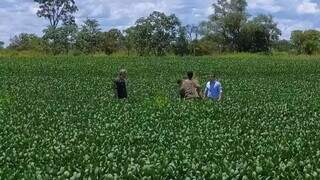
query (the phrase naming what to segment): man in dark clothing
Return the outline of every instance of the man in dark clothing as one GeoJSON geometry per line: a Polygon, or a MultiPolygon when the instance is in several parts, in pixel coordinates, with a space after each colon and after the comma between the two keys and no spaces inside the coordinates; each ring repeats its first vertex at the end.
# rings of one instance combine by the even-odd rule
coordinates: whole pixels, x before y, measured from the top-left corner
{"type": "Polygon", "coordinates": [[[178,89],[178,93],[180,98],[183,99],[185,98],[185,93],[183,89],[181,88],[183,81],[184,80],[181,79],[177,80],[177,83],[179,87],[178,89]]]}
{"type": "Polygon", "coordinates": [[[127,71],[125,69],[121,69],[123,70],[120,70],[118,77],[114,82],[114,86],[115,94],[116,98],[121,99],[126,99],[128,98],[127,89],[127,71]]]}

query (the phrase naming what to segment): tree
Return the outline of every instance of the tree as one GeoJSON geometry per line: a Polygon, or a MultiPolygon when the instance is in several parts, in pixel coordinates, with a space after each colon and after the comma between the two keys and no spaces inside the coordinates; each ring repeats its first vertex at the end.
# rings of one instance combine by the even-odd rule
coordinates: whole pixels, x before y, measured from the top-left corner
{"type": "Polygon", "coordinates": [[[319,51],[320,47],[320,32],[315,30],[306,30],[308,31],[304,31],[303,35],[302,40],[303,41],[302,46],[304,53],[311,55],[319,51]]]}
{"type": "Polygon", "coordinates": [[[191,24],[193,25],[187,25],[185,26],[187,34],[187,35],[189,42],[192,42],[194,40],[198,40],[199,34],[199,27],[197,25],[191,24]]]}
{"type": "Polygon", "coordinates": [[[3,49],[4,47],[4,42],[2,41],[0,41],[0,49],[3,49]]]}
{"type": "Polygon", "coordinates": [[[189,54],[189,47],[188,49],[189,44],[187,35],[187,31],[186,27],[180,27],[178,31],[178,37],[176,39],[174,46],[174,51],[176,55],[184,56],[185,55],[189,54]]]}
{"type": "Polygon", "coordinates": [[[34,34],[20,33],[22,34],[16,35],[10,39],[10,43],[8,47],[8,49],[12,49],[20,51],[27,50],[35,50],[39,51],[42,50],[42,42],[41,38],[40,38],[34,34]]]}
{"type": "Polygon", "coordinates": [[[178,18],[174,15],[167,16],[163,13],[157,12],[153,12],[147,19],[147,21],[151,24],[152,30],[150,33],[152,34],[151,43],[151,48],[154,54],[157,55],[164,55],[170,46],[171,42],[175,39],[177,32],[180,26],[180,22],[178,18]]]}
{"type": "Polygon", "coordinates": [[[237,51],[240,47],[240,31],[242,26],[246,23],[248,14],[247,16],[246,10],[247,4],[246,0],[217,0],[217,2],[213,4],[214,14],[210,16],[209,21],[207,27],[211,27],[207,30],[212,30],[214,34],[221,36],[223,40],[223,45],[227,46],[231,51],[237,51]]]}
{"type": "Polygon", "coordinates": [[[39,11],[38,9],[37,14],[39,17],[43,17],[49,20],[51,29],[52,28],[56,28],[62,20],[63,23],[64,22],[70,22],[70,21],[74,22],[74,18],[73,14],[78,11],[78,9],[75,3],[75,0],[33,0],[39,4],[39,11]]]}
{"type": "Polygon", "coordinates": [[[289,52],[291,49],[291,45],[290,41],[283,39],[284,40],[279,40],[273,43],[273,48],[275,51],[282,52],[289,52]]]}
{"type": "Polygon", "coordinates": [[[239,49],[240,51],[249,52],[270,52],[271,50],[272,45],[277,41],[278,41],[280,34],[281,36],[281,31],[277,28],[277,24],[273,22],[273,20],[272,16],[260,15],[243,25],[240,32],[240,36],[239,49]]]}
{"type": "Polygon", "coordinates": [[[198,41],[198,39],[201,33],[201,25],[198,26],[193,24],[194,25],[188,25],[185,27],[186,29],[188,40],[190,52],[191,50],[193,53],[193,55],[195,55],[196,47],[195,45],[198,41]]]}
{"type": "Polygon", "coordinates": [[[103,39],[100,26],[97,20],[91,19],[87,19],[82,26],[80,31],[78,34],[76,41],[76,46],[78,50],[87,54],[92,53],[94,53],[100,50],[101,48],[102,43],[102,39],[103,39]]]}
{"type": "Polygon", "coordinates": [[[44,30],[44,34],[43,38],[46,44],[46,50],[55,54],[69,53],[70,49],[74,49],[74,46],[78,29],[77,25],[73,23],[64,23],[61,27],[55,28],[50,26],[46,29],[44,30]]]}
{"type": "Polygon", "coordinates": [[[105,54],[109,55],[121,49],[122,45],[123,45],[124,37],[120,30],[116,29],[112,29],[107,32],[104,33],[104,48],[105,54]]]}
{"type": "Polygon", "coordinates": [[[180,28],[180,22],[178,18],[174,15],[167,16],[163,13],[155,11],[147,17],[140,18],[136,21],[135,26],[130,29],[130,36],[133,40],[135,49],[139,55],[146,55],[150,53],[150,52],[158,56],[164,55],[170,48],[172,43],[175,39],[179,28],[180,28]]]}
{"type": "Polygon", "coordinates": [[[307,30],[305,31],[293,31],[291,35],[291,42],[299,54],[304,53],[310,55],[320,51],[320,31],[314,30],[307,30]]]}
{"type": "Polygon", "coordinates": [[[295,49],[296,49],[298,54],[304,53],[303,52],[303,47],[302,49],[303,39],[303,31],[299,30],[296,30],[291,32],[291,37],[290,39],[291,43],[295,49]]]}
{"type": "Polygon", "coordinates": [[[277,27],[277,23],[273,21],[273,17],[270,15],[259,15],[253,19],[253,22],[257,24],[262,27],[263,27],[265,35],[266,43],[267,50],[271,51],[272,44],[279,40],[279,38],[281,34],[281,30],[277,27]]]}
{"type": "Polygon", "coordinates": [[[209,36],[206,36],[197,41],[193,41],[195,49],[194,54],[195,56],[210,55],[214,53],[221,53],[221,46],[216,39],[217,37],[213,35],[209,36]]]}
{"type": "Polygon", "coordinates": [[[136,25],[137,26],[132,27],[129,33],[133,43],[133,46],[136,51],[139,55],[148,55],[151,51],[151,45],[153,28],[150,22],[148,22],[145,18],[141,18],[137,20],[136,25]]]}
{"type": "Polygon", "coordinates": [[[131,27],[125,30],[124,31],[124,42],[123,42],[125,47],[127,51],[127,55],[129,56],[130,54],[130,50],[131,52],[134,48],[135,40],[135,27],[131,27]]]}

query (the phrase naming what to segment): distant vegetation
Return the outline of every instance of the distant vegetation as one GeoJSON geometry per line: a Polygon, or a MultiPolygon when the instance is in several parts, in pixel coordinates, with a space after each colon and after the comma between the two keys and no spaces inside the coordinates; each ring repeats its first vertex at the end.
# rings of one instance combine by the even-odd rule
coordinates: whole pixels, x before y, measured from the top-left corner
{"type": "MultiPolygon", "coordinates": [[[[116,53],[134,54],[143,56],[148,55],[161,56],[170,54],[181,55],[192,55],[197,56],[233,52],[247,52],[254,53],[261,52],[265,53],[278,52],[285,52],[297,54],[317,54],[320,50],[320,32],[315,30],[299,31],[293,31],[290,40],[280,40],[281,32],[274,21],[272,16],[262,14],[255,17],[249,16],[246,0],[219,0],[212,5],[214,13],[208,17],[208,20],[197,24],[183,25],[179,18],[173,14],[169,15],[156,11],[146,17],[139,18],[133,26],[123,30],[116,29],[102,30],[97,20],[93,19],[88,19],[84,21],[82,25],[77,25],[74,19],[74,15],[78,10],[77,6],[74,0],[35,0],[39,5],[38,16],[47,19],[50,25],[43,31],[43,37],[32,34],[23,33],[15,36],[11,39],[7,49],[18,51],[31,51],[54,55],[63,54],[72,54],[74,55],[104,53],[108,55],[116,53]]],[[[4,44],[0,41],[0,50],[4,44]]]]}

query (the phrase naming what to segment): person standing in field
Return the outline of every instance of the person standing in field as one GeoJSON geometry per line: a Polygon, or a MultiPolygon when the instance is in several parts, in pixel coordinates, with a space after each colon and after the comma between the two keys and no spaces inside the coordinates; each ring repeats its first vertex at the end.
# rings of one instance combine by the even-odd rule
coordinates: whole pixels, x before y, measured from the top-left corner
{"type": "Polygon", "coordinates": [[[186,76],[182,79],[177,80],[178,88],[179,86],[178,93],[180,98],[183,99],[185,98],[185,93],[183,88],[182,90],[182,85],[184,80],[188,79],[186,76]]]}
{"type": "Polygon", "coordinates": [[[206,98],[217,101],[221,101],[223,97],[223,94],[222,87],[221,83],[217,80],[216,75],[211,75],[210,78],[209,82],[207,82],[204,93],[205,98],[206,98]]]}
{"type": "Polygon", "coordinates": [[[194,73],[191,71],[190,70],[187,74],[187,79],[183,80],[180,89],[180,93],[184,93],[183,94],[184,99],[189,100],[194,99],[198,99],[202,97],[201,90],[201,88],[199,84],[196,80],[193,79],[194,73]]]}
{"type": "Polygon", "coordinates": [[[116,98],[121,99],[126,99],[128,98],[127,87],[127,71],[125,69],[121,69],[119,72],[117,79],[114,82],[114,86],[115,94],[116,98]]]}

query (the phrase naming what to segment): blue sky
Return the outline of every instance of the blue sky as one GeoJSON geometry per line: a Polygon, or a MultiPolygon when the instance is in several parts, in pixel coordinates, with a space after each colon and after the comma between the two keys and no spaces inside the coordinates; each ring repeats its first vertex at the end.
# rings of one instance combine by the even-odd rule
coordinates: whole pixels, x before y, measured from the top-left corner
{"type": "MultiPolygon", "coordinates": [[[[145,16],[156,10],[164,12],[168,14],[175,13],[181,20],[185,24],[196,24],[203,20],[206,20],[209,15],[213,13],[211,5],[215,0],[75,0],[80,10],[76,15],[77,22],[80,23],[87,18],[97,18],[102,26],[102,30],[107,30],[113,27],[123,29],[134,24],[135,20],[140,17],[145,16]]],[[[291,30],[302,29],[320,29],[320,0],[247,0],[248,4],[248,10],[251,15],[264,14],[270,14],[274,16],[279,28],[282,30],[282,38],[289,39],[291,30]]],[[[43,29],[48,25],[47,21],[36,16],[37,4],[30,0],[0,0],[0,40],[8,43],[10,38],[17,34],[24,32],[41,35],[43,29]]]]}

